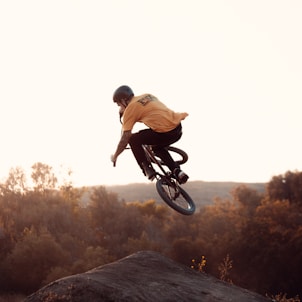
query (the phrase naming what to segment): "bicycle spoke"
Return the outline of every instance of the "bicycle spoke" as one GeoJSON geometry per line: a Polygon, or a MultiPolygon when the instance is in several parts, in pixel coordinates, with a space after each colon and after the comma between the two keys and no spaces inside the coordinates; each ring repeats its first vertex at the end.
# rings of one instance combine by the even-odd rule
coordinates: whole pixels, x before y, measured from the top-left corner
{"type": "Polygon", "coordinates": [[[161,196],[166,203],[177,211],[181,213],[186,215],[190,215],[194,213],[195,209],[195,206],[193,202],[190,198],[188,194],[176,184],[161,180],[159,180],[159,184],[157,188],[161,196]]]}

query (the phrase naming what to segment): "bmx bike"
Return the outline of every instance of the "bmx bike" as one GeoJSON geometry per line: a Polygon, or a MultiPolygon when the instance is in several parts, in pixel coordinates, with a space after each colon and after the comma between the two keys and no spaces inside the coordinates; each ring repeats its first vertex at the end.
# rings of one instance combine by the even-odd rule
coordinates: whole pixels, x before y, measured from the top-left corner
{"type": "MultiPolygon", "coordinates": [[[[164,202],[169,206],[178,212],[184,215],[192,215],[195,211],[196,207],[194,202],[188,193],[182,188],[173,174],[166,166],[166,165],[154,152],[151,145],[143,145],[144,150],[147,158],[150,164],[152,165],[156,172],[155,176],[156,180],[156,188],[158,193],[164,202]]],[[[188,160],[188,155],[182,150],[178,148],[171,146],[166,147],[170,153],[172,157],[178,156],[175,160],[177,164],[181,165],[188,160]]]]}

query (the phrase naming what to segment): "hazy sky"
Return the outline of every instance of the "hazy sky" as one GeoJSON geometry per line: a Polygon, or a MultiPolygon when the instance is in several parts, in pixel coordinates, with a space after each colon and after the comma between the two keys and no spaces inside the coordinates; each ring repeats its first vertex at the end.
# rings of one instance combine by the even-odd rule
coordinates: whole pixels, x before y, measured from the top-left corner
{"type": "Polygon", "coordinates": [[[129,84],[136,94],[152,93],[174,110],[189,112],[189,117],[183,122],[184,136],[176,145],[186,150],[191,158],[183,168],[194,180],[223,181],[265,182],[273,176],[284,173],[288,170],[302,170],[301,113],[302,105],[302,0],[211,1],[195,0],[113,0],[109,1],[55,0],[50,1],[36,0],[1,0],[0,5],[0,70],[1,134],[0,179],[5,179],[11,167],[20,166],[27,170],[36,162],[42,162],[57,169],[62,165],[73,170],[73,180],[76,185],[82,185],[139,182],[147,181],[128,150],[119,157],[116,168],[111,167],[110,156],[115,150],[120,134],[117,106],[112,103],[112,92],[121,84],[129,84]]]}

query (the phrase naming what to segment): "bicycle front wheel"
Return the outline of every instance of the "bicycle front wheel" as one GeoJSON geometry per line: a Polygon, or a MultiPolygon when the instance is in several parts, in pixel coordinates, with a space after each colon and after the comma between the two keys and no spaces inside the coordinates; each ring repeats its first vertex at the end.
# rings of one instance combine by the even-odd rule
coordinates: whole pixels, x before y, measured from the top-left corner
{"type": "Polygon", "coordinates": [[[162,178],[161,178],[157,180],[156,184],[156,188],[161,198],[172,208],[178,212],[184,215],[192,215],[195,211],[195,204],[187,192],[178,185],[175,183],[171,183],[162,178]]]}

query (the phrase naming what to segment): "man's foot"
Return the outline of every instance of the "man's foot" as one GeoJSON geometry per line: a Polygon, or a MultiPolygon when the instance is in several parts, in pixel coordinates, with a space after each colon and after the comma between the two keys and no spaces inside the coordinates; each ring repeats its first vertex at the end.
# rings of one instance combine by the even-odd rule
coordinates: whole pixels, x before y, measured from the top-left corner
{"type": "Polygon", "coordinates": [[[181,170],[178,168],[174,170],[173,173],[175,176],[177,180],[180,184],[185,184],[189,178],[189,176],[181,170]]]}
{"type": "Polygon", "coordinates": [[[145,176],[147,176],[150,181],[151,179],[151,181],[155,178],[156,174],[156,172],[153,167],[149,164],[145,163],[142,163],[143,173],[144,171],[145,176]]]}

